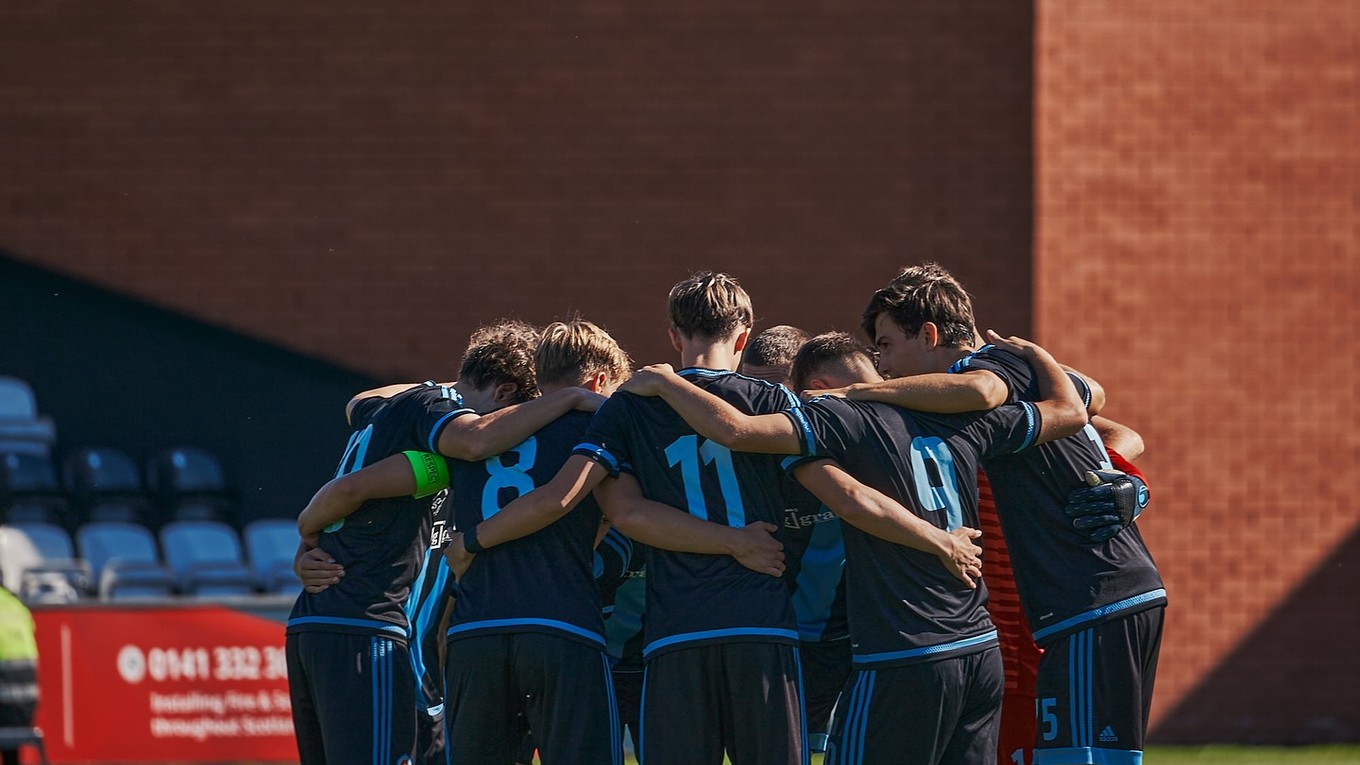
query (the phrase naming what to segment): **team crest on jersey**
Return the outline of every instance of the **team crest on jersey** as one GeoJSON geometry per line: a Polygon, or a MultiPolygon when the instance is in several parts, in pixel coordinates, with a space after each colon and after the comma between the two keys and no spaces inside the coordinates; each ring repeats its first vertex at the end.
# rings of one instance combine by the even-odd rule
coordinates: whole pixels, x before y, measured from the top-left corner
{"type": "Polygon", "coordinates": [[[451,539],[451,533],[445,521],[442,520],[434,522],[431,532],[431,548],[436,550],[441,549],[449,543],[451,539]]]}
{"type": "Polygon", "coordinates": [[[784,519],[783,524],[785,528],[794,529],[804,528],[835,519],[835,514],[823,505],[817,512],[806,512],[799,508],[785,508],[784,513],[784,519]]]}

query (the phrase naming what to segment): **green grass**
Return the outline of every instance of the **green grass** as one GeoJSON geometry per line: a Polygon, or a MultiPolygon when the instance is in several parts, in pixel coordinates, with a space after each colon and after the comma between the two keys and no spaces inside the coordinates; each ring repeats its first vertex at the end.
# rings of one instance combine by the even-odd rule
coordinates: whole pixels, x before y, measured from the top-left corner
{"type": "Polygon", "coordinates": [[[1221,745],[1201,747],[1151,747],[1146,751],[1144,762],[1149,765],[1360,765],[1360,746],[1350,745],[1336,746],[1281,747],[1233,746],[1221,745]]]}
{"type": "MultiPolygon", "coordinates": [[[[1151,747],[1145,752],[1144,763],[1148,765],[1360,765],[1360,746],[1354,745],[1337,746],[1281,747],[1233,746],[1221,745],[1201,747],[1151,747]]],[[[812,765],[821,765],[821,756],[813,756],[812,765]]],[[[636,765],[636,760],[626,758],[625,765],[636,765]]]]}

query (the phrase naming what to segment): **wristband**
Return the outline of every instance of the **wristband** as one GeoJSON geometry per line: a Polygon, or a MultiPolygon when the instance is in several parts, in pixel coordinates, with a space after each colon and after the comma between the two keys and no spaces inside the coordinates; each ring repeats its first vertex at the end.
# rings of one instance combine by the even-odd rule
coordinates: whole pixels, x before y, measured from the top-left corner
{"type": "Polygon", "coordinates": [[[436,493],[448,487],[450,480],[447,462],[441,456],[422,451],[403,451],[410,463],[416,483],[416,491],[412,496],[416,498],[423,498],[436,493]]]}
{"type": "Polygon", "coordinates": [[[472,554],[477,554],[485,550],[478,541],[476,535],[476,525],[473,525],[463,532],[463,544],[466,551],[472,554]]]}

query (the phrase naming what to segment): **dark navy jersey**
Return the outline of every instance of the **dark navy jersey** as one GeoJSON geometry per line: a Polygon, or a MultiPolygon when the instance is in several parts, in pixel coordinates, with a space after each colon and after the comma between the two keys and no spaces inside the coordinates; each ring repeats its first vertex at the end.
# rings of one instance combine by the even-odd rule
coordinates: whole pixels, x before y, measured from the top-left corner
{"type": "Polygon", "coordinates": [[[784,492],[786,499],[782,527],[786,567],[784,578],[789,589],[796,618],[800,641],[807,642],[826,642],[848,638],[848,624],[846,614],[844,572],[845,551],[839,518],[806,489],[787,476],[784,492]]]}
{"type": "MultiPolygon", "coordinates": [[[[320,546],[345,568],[345,576],[337,583],[318,593],[301,593],[286,625],[288,634],[316,631],[380,634],[405,642],[410,625],[404,608],[430,542],[431,498],[406,497],[368,500],[348,517],[334,524],[321,534],[320,546]]],[[[440,433],[456,417],[472,413],[453,389],[427,382],[388,398],[369,398],[357,403],[350,414],[354,429],[335,475],[344,475],[406,450],[435,451],[440,433]]]]}
{"type": "Polygon", "coordinates": [[[612,668],[618,671],[642,671],[643,623],[645,616],[646,559],[647,547],[626,537],[612,527],[596,550],[596,579],[600,586],[602,612],[605,618],[606,652],[610,658],[612,668]]]}
{"type": "MultiPolygon", "coordinates": [[[[984,414],[938,415],[911,411],[886,404],[821,397],[802,408],[811,427],[811,438],[804,438],[802,456],[785,461],[790,468],[822,459],[832,459],[858,480],[888,496],[938,528],[952,530],[961,526],[978,527],[976,476],[981,456],[1023,450],[1034,443],[1040,426],[1037,410],[1030,404],[1007,406],[984,414]]],[[[846,554],[847,605],[854,666],[862,668],[902,665],[955,657],[985,650],[997,644],[997,634],[987,613],[985,585],[972,590],[948,571],[937,556],[876,538],[847,523],[842,525],[846,554]]]]}
{"type": "MultiPolygon", "coordinates": [[[[577,452],[595,460],[615,474],[622,469],[636,476],[646,497],[714,523],[740,528],[754,522],[781,523],[784,505],[778,456],[733,452],[696,434],[663,399],[617,392],[597,412],[577,452]]],[[[729,556],[683,553],[652,548],[648,561],[646,655],[707,642],[753,641],[795,643],[798,636],[786,586],[780,579],[749,570],[729,556]]],[[[785,388],[725,371],[690,368],[679,371],[683,377],[749,414],[768,414],[798,408],[798,402],[785,388]]]]}
{"type": "MultiPolygon", "coordinates": [[[[1087,470],[1111,467],[1105,449],[1095,429],[1089,425],[1081,432],[1015,455],[987,459],[982,465],[991,482],[1022,605],[1036,641],[1042,645],[1068,633],[1107,620],[1165,603],[1165,589],[1137,526],[1132,526],[1104,543],[1093,543],[1073,530],[1064,510],[1069,492],[1083,485],[1082,477],[1087,470]]],[[[1022,357],[989,345],[952,366],[950,372],[985,370],[996,374],[1008,385],[1010,402],[1038,400],[1034,372],[1022,357]]]]}
{"type": "MultiPolygon", "coordinates": [[[[594,498],[588,497],[567,514],[539,531],[480,552],[460,582],[447,636],[450,641],[473,635],[515,632],[543,632],[581,641],[599,649],[604,647],[603,627],[598,590],[593,575],[594,543],[602,516],[594,498]]],[[[513,500],[551,481],[579,442],[592,416],[575,410],[565,414],[510,450],[482,462],[451,461],[452,515],[457,528],[468,528],[494,515],[513,500]]]]}
{"type": "Polygon", "coordinates": [[[429,545],[425,551],[421,567],[414,582],[405,608],[410,627],[410,653],[416,674],[418,695],[417,706],[433,716],[443,710],[443,674],[438,660],[440,643],[444,638],[438,627],[448,608],[453,578],[441,550],[447,543],[451,530],[449,520],[449,490],[446,486],[429,499],[432,525],[429,545]]]}

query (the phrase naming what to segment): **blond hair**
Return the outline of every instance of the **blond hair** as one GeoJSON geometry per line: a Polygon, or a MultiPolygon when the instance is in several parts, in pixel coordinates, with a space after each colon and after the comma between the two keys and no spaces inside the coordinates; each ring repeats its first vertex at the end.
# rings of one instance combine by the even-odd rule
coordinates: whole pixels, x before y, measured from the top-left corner
{"type": "Polygon", "coordinates": [[[704,271],[676,284],[669,293],[668,306],[671,322],[685,337],[701,337],[716,340],[727,339],[743,328],[749,329],[754,323],[753,309],[750,297],[734,278],[727,274],[704,271]]]}
{"type": "Polygon", "coordinates": [[[630,357],[604,329],[591,322],[579,318],[566,322],[555,322],[547,326],[541,334],[534,357],[539,385],[578,385],[598,373],[603,371],[611,382],[623,382],[631,375],[632,363],[630,357]]]}

